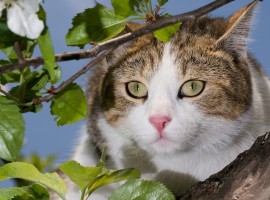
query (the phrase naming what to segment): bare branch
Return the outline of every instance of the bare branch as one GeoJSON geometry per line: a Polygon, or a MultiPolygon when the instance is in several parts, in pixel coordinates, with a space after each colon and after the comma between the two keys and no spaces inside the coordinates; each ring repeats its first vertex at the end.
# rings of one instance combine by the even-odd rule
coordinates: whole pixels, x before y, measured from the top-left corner
{"type": "MultiPolygon", "coordinates": [[[[77,60],[87,58],[95,57],[99,53],[104,50],[118,46],[128,41],[144,35],[164,27],[180,22],[184,22],[187,20],[195,19],[204,15],[220,7],[235,0],[217,0],[207,5],[193,11],[171,17],[165,18],[155,23],[137,30],[107,41],[99,44],[89,50],[84,51],[67,53],[59,54],[55,55],[56,62],[59,62],[71,60],[77,60]]],[[[26,59],[21,63],[17,63],[5,66],[0,68],[0,74],[6,73],[12,71],[16,69],[20,69],[24,68],[28,66],[38,66],[44,64],[44,60],[40,57],[35,57],[37,58],[32,58],[26,59]]]]}
{"type": "Polygon", "coordinates": [[[21,49],[19,43],[20,42],[15,42],[14,46],[14,50],[18,58],[19,64],[22,64],[24,60],[23,53],[22,55],[21,49]]]}
{"type": "Polygon", "coordinates": [[[40,103],[45,101],[47,102],[51,101],[54,96],[65,88],[71,83],[75,80],[80,76],[84,74],[91,68],[94,66],[105,57],[109,54],[115,50],[115,48],[110,48],[112,49],[107,50],[98,56],[94,59],[90,61],[87,65],[80,70],[71,77],[57,88],[50,94],[46,96],[41,98],[33,99],[33,103],[36,104],[40,104],[40,103]]]}
{"type": "Polygon", "coordinates": [[[269,187],[270,183],[269,176],[270,178],[270,161],[269,157],[270,147],[270,133],[266,133],[266,134],[257,138],[257,139],[250,149],[245,151],[237,156],[238,157],[221,171],[211,176],[206,180],[204,182],[200,182],[196,185],[187,190],[185,194],[177,198],[177,200],[212,200],[221,199],[225,200],[242,199],[248,199],[253,200],[257,199],[264,200],[269,199],[270,193],[269,187]]]}

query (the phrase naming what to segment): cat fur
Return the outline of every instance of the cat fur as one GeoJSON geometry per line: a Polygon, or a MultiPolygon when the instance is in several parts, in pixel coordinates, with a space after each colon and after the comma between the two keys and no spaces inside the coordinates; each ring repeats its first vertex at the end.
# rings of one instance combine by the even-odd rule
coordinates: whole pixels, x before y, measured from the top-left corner
{"type": "MultiPolygon", "coordinates": [[[[161,42],[154,37],[152,33],[129,42],[122,46],[96,66],[90,77],[87,85],[88,105],[87,126],[83,128],[82,135],[72,158],[85,166],[95,166],[99,158],[102,148],[108,144],[109,148],[106,161],[108,169],[138,168],[141,172],[142,179],[153,180],[164,183],[175,195],[179,195],[199,181],[203,181],[213,174],[217,173],[236,158],[238,154],[251,147],[256,138],[270,130],[270,118],[269,114],[270,102],[270,86],[268,78],[259,64],[248,51],[246,45],[255,9],[258,1],[254,1],[231,16],[227,19],[204,16],[196,20],[184,22],[178,31],[168,43],[161,42]],[[179,98],[178,94],[181,87],[187,80],[201,80],[206,82],[203,92],[199,96],[179,98]],[[137,99],[128,95],[126,91],[126,82],[137,81],[143,83],[148,89],[148,97],[137,99]],[[164,139],[160,140],[156,129],[149,121],[150,116],[169,116],[171,120],[164,129],[163,135],[164,139]]],[[[98,200],[107,199],[115,189],[123,183],[115,183],[102,187],[94,192],[89,199],[98,200]]],[[[79,189],[65,176],[68,187],[67,199],[79,199],[79,189]]],[[[129,26],[132,30],[139,29],[142,25],[130,23],[129,26]]]]}

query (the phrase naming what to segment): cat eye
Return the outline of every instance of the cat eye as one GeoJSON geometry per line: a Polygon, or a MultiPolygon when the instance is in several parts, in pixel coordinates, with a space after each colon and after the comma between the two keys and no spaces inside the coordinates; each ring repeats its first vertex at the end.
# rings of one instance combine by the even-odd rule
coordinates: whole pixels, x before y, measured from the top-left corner
{"type": "Polygon", "coordinates": [[[192,81],[188,81],[183,84],[180,90],[179,96],[180,98],[183,97],[194,97],[198,95],[202,92],[204,88],[205,82],[196,80],[190,80],[192,81]]]}
{"type": "Polygon", "coordinates": [[[143,98],[147,97],[148,90],[146,86],[143,84],[139,82],[133,81],[135,82],[131,82],[127,83],[126,87],[127,91],[127,92],[131,97],[138,98],[143,98]]]}

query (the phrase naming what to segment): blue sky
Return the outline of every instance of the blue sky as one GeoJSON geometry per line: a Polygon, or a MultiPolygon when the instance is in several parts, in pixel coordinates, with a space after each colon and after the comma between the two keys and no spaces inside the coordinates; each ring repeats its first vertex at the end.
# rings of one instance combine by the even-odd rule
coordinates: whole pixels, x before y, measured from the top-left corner
{"type": "MultiPolygon", "coordinates": [[[[44,103],[43,108],[40,112],[36,114],[31,113],[23,114],[26,122],[26,129],[25,133],[26,143],[22,150],[23,155],[28,155],[33,152],[37,152],[43,157],[55,153],[59,154],[58,155],[57,163],[61,163],[67,160],[72,152],[73,147],[79,135],[80,129],[86,121],[82,120],[76,123],[59,127],[57,126],[53,116],[50,114],[49,103],[44,103]]],[[[55,51],[56,54],[66,52],[79,51],[79,48],[75,47],[67,47],[65,41],[65,35],[71,26],[72,18],[78,13],[82,12],[87,8],[93,7],[95,3],[93,0],[47,0],[42,4],[47,14],[47,22],[51,35],[55,51]]],[[[270,14],[269,10],[270,6],[270,1],[259,2],[259,7],[255,19],[251,33],[251,37],[254,41],[248,44],[248,48],[256,57],[266,71],[269,77],[270,73],[269,59],[270,55],[270,22],[269,24],[270,14]]],[[[174,15],[190,11],[213,1],[214,0],[169,0],[165,7],[167,12],[174,15]]],[[[211,13],[212,16],[222,17],[226,17],[232,14],[239,9],[252,1],[253,0],[237,0],[211,13]]],[[[59,63],[63,71],[62,81],[65,80],[88,63],[91,59],[83,59],[85,60],[64,62],[59,63]]],[[[4,188],[12,186],[12,180],[8,180],[6,181],[0,182],[0,188],[4,188]]],[[[85,86],[85,75],[76,81],[80,86],[85,86]]],[[[110,0],[99,0],[98,2],[106,6],[110,7],[110,0]]],[[[41,55],[37,47],[34,53],[34,57],[41,55]]],[[[5,59],[4,55],[0,53],[0,59],[5,59]]],[[[90,48],[90,45],[86,45],[85,49],[90,48]]]]}

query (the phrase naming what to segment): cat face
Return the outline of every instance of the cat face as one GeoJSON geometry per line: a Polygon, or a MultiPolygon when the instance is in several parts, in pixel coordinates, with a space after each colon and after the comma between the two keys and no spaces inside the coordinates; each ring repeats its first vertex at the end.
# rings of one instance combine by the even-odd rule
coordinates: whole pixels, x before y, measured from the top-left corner
{"type": "Polygon", "coordinates": [[[127,56],[120,62],[111,67],[103,80],[102,87],[102,104],[105,116],[109,125],[125,138],[136,141],[141,148],[151,150],[151,152],[162,153],[172,153],[178,151],[186,151],[194,148],[203,147],[206,143],[210,146],[216,145],[217,143],[221,146],[233,142],[234,136],[243,126],[244,119],[240,117],[249,107],[251,99],[250,77],[246,71],[247,67],[245,62],[235,62],[233,57],[224,51],[217,49],[213,49],[213,45],[195,43],[196,47],[192,44],[188,44],[184,46],[178,43],[177,37],[169,43],[163,44],[156,41],[152,45],[148,45],[133,54],[127,56]],[[195,95],[187,96],[183,95],[183,86],[187,84],[186,88],[192,90],[191,85],[188,85],[190,81],[196,81],[200,84],[198,90],[195,95]],[[136,89],[143,92],[136,94],[136,89]]]}
{"type": "Polygon", "coordinates": [[[248,110],[252,100],[251,80],[248,67],[247,55],[245,45],[245,38],[249,29],[250,8],[248,7],[239,11],[227,20],[220,19],[202,18],[190,24],[186,23],[166,45],[149,35],[134,42],[136,47],[119,51],[117,59],[109,64],[109,68],[100,85],[100,100],[106,121],[113,131],[111,131],[136,144],[148,152],[166,154],[202,149],[213,150],[217,148],[229,147],[244,129],[249,120],[248,110]]]}

